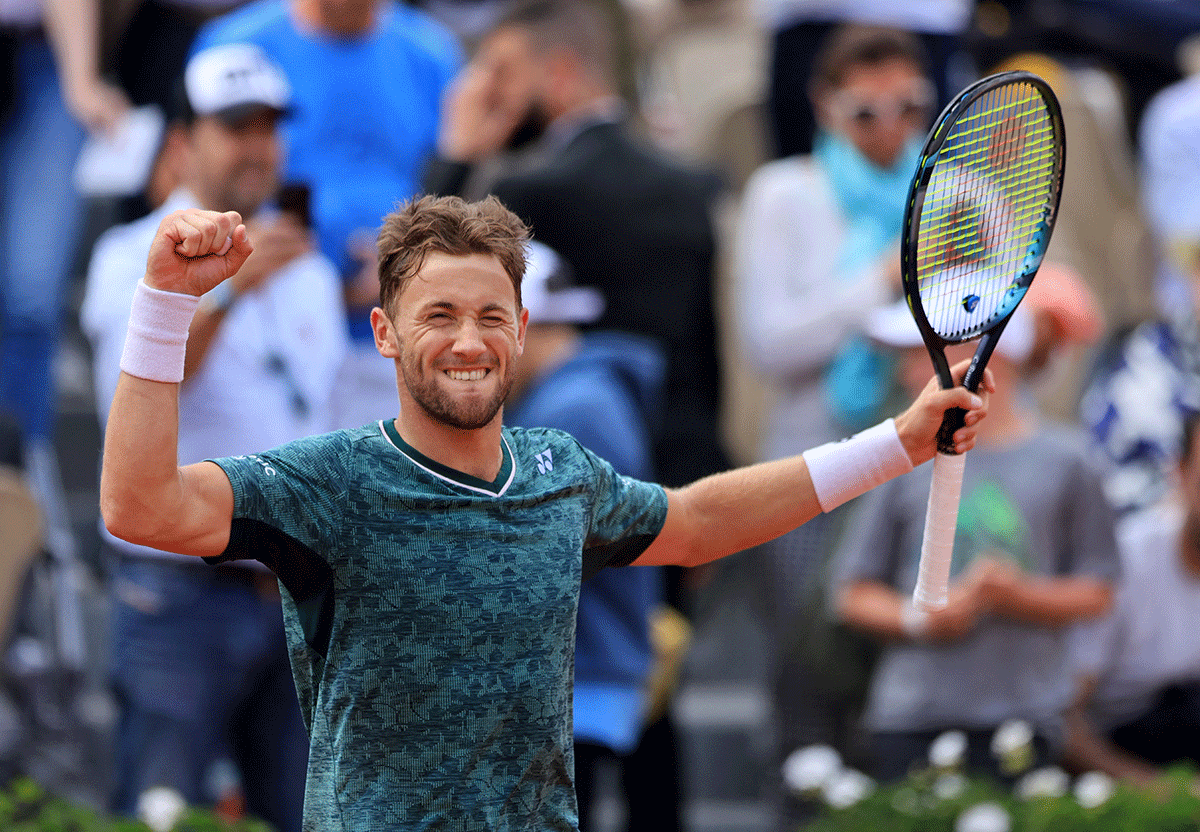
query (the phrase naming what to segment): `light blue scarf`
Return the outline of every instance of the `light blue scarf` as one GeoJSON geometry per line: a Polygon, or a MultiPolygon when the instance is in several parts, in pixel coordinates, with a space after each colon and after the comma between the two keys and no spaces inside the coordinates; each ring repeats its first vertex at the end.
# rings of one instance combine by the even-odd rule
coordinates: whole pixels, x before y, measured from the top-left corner
{"type": "MultiPolygon", "coordinates": [[[[840,134],[821,132],[815,139],[813,156],[826,172],[836,201],[844,216],[847,232],[837,259],[838,279],[846,279],[885,254],[901,233],[906,198],[922,143],[916,135],[904,146],[891,168],[880,168],[863,156],[849,140],[840,134]]],[[[859,430],[877,421],[891,388],[894,375],[894,358],[860,335],[853,337],[843,346],[826,370],[825,387],[827,404],[835,418],[848,429],[859,430]]]]}
{"type": "Polygon", "coordinates": [[[853,275],[869,262],[879,257],[901,234],[905,202],[922,144],[922,137],[914,136],[905,145],[890,168],[880,168],[865,157],[850,140],[840,134],[822,131],[815,139],[813,155],[828,177],[834,197],[846,220],[847,232],[838,260],[838,272],[843,277],[853,275]]]}

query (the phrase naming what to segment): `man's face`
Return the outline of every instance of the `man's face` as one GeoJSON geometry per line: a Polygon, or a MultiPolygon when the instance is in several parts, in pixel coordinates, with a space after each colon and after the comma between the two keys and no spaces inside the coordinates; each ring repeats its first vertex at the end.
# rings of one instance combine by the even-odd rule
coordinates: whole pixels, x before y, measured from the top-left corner
{"type": "Polygon", "coordinates": [[[377,309],[372,317],[377,345],[382,355],[398,359],[401,410],[416,406],[427,417],[443,425],[463,430],[474,430],[491,424],[497,417],[513,383],[516,361],[523,349],[527,313],[518,309],[513,284],[497,258],[480,254],[456,256],[433,251],[397,298],[390,316],[377,309]]]}
{"type": "Polygon", "coordinates": [[[544,101],[547,71],[540,59],[528,33],[518,27],[501,27],[485,38],[471,61],[473,70],[483,73],[489,80],[489,92],[492,107],[521,113],[508,146],[520,147],[540,137],[551,120],[544,101]]]}
{"type": "Polygon", "coordinates": [[[276,127],[279,115],[276,111],[263,107],[231,124],[217,117],[200,117],[192,124],[190,140],[191,162],[188,183],[207,208],[214,210],[236,210],[245,217],[251,215],[277,191],[281,151],[276,127]]]}
{"type": "Polygon", "coordinates": [[[846,72],[842,85],[819,96],[816,104],[823,126],[846,136],[867,159],[881,168],[891,168],[907,142],[927,129],[935,100],[932,86],[916,66],[906,60],[897,58],[876,64],[852,67],[846,72]]]}

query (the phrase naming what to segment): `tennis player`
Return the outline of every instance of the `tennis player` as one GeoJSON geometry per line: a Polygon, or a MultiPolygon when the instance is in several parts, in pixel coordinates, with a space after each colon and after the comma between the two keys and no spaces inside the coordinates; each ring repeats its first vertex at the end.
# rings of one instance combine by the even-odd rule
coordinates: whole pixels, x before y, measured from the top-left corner
{"type": "Polygon", "coordinates": [[[381,306],[371,313],[377,349],[396,365],[400,417],[295,442],[260,454],[177,466],[177,397],[189,321],[201,295],[235,273],[253,248],[238,214],[193,210],[171,214],[160,225],[132,311],[120,378],[107,426],[101,488],[101,509],[109,530],[126,540],[219,562],[255,557],[275,571],[281,586],[295,680],[311,739],[305,830],[574,830],[577,826],[570,707],[575,608],[581,580],[602,568],[638,564],[699,564],[760,544],[931,458],[943,412],[954,405],[970,410],[955,440],[962,452],[972,447],[992,381],[986,378],[982,396],[930,383],[905,413],[840,443],[823,446],[796,457],[714,475],[677,491],[623,477],[563,432],[503,427],[502,405],[522,350],[528,316],[520,301],[528,229],[497,201],[423,197],[387,217],[379,236],[381,306]]]}

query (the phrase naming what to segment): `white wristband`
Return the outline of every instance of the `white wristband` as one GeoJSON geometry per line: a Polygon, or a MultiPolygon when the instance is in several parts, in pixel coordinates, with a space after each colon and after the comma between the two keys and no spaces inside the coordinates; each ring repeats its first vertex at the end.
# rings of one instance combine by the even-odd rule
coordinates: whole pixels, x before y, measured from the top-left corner
{"type": "Polygon", "coordinates": [[[803,455],[822,510],[828,512],[894,477],[912,470],[913,465],[900,440],[892,418],[839,442],[825,444],[806,451],[803,455]]]}
{"type": "Polygon", "coordinates": [[[130,375],[158,382],[178,383],[183,380],[185,355],[189,328],[200,298],[192,295],[165,291],[149,287],[143,279],[139,281],[134,295],[120,368],[130,375]]]}

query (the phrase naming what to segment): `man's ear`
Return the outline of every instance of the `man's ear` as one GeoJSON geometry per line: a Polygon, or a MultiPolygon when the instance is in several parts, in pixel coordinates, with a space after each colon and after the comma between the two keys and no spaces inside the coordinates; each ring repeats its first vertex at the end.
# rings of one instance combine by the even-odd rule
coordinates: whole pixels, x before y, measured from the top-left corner
{"type": "Polygon", "coordinates": [[[516,354],[519,358],[523,353],[525,340],[529,318],[529,313],[527,308],[521,308],[518,319],[518,329],[516,349],[516,354]]]}
{"type": "Polygon", "coordinates": [[[395,359],[400,358],[400,353],[398,339],[395,334],[395,329],[387,313],[381,307],[374,307],[371,312],[370,320],[377,350],[383,357],[395,359]]]}

